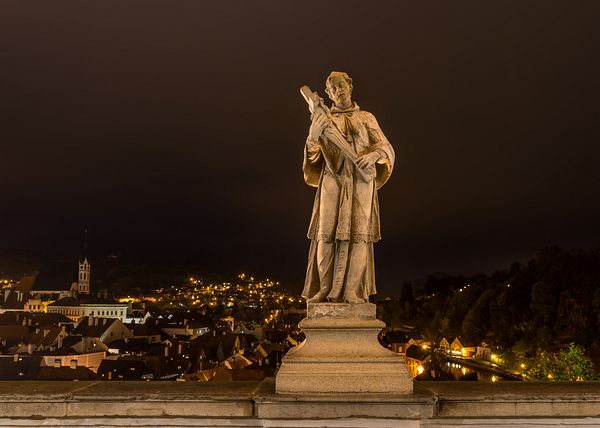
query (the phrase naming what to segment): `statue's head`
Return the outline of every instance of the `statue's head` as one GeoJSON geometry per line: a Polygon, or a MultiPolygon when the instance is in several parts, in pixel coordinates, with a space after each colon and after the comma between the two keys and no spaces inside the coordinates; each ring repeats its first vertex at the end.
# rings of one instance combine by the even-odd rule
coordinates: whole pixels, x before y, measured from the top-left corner
{"type": "Polygon", "coordinates": [[[351,104],[351,97],[353,88],[352,84],[352,80],[347,73],[336,71],[331,72],[326,81],[326,92],[331,100],[338,106],[346,106],[351,104]]]}

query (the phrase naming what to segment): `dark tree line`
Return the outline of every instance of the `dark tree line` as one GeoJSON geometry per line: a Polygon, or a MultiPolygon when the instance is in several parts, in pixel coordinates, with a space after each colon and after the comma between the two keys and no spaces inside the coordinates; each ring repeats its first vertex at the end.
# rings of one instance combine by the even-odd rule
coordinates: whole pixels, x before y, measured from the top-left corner
{"type": "Polygon", "coordinates": [[[464,276],[430,276],[419,291],[408,282],[401,287],[401,299],[384,304],[382,315],[385,321],[396,325],[404,323],[415,324],[430,337],[440,341],[443,336],[450,340],[460,335],[466,342],[477,344],[484,340],[505,348],[519,355],[533,357],[541,351],[554,352],[567,348],[572,343],[583,348],[593,361],[600,362],[600,337],[596,333],[600,327],[600,249],[586,250],[565,250],[554,247],[540,250],[536,257],[525,264],[515,263],[508,269],[496,272],[492,275],[464,276]]]}

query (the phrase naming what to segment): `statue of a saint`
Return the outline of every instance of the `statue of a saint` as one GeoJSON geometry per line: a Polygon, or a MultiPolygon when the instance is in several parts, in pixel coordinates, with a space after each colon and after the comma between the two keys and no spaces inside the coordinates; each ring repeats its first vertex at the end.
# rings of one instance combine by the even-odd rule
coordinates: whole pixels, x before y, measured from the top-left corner
{"type": "Polygon", "coordinates": [[[392,173],[395,155],[393,149],[372,114],[361,109],[351,98],[353,87],[351,78],[346,73],[333,71],[326,80],[326,91],[334,105],[329,109],[321,102],[322,108],[313,110],[312,121],[305,147],[303,167],[305,182],[310,186],[317,188],[308,236],[311,241],[303,297],[310,303],[326,301],[356,303],[367,302],[370,295],[376,294],[374,264],[373,243],[380,240],[380,223],[377,190],[382,187],[392,173]]]}

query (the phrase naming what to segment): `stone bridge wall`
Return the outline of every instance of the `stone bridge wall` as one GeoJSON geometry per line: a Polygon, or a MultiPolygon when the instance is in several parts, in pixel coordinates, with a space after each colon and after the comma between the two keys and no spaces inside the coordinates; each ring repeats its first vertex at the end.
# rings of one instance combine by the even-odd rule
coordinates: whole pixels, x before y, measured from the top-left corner
{"type": "Polygon", "coordinates": [[[127,382],[111,381],[89,382],[38,382],[32,381],[0,382],[0,426],[20,427],[31,426],[139,427],[144,426],[177,427],[417,427],[431,428],[466,426],[472,428],[494,427],[500,428],[564,426],[573,427],[600,427],[600,382],[550,383],[502,382],[490,384],[478,382],[421,382],[415,384],[415,393],[409,396],[377,395],[338,395],[322,396],[276,395],[272,378],[261,382],[127,382]]]}

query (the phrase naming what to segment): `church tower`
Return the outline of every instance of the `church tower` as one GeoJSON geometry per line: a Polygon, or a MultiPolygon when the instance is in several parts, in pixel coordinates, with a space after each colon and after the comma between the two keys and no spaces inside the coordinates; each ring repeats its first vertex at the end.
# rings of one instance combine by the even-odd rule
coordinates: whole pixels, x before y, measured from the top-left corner
{"type": "Polygon", "coordinates": [[[87,238],[87,228],[85,232],[83,248],[79,258],[78,283],[78,294],[90,294],[90,270],[91,266],[88,260],[87,249],[88,245],[87,238]]]}

